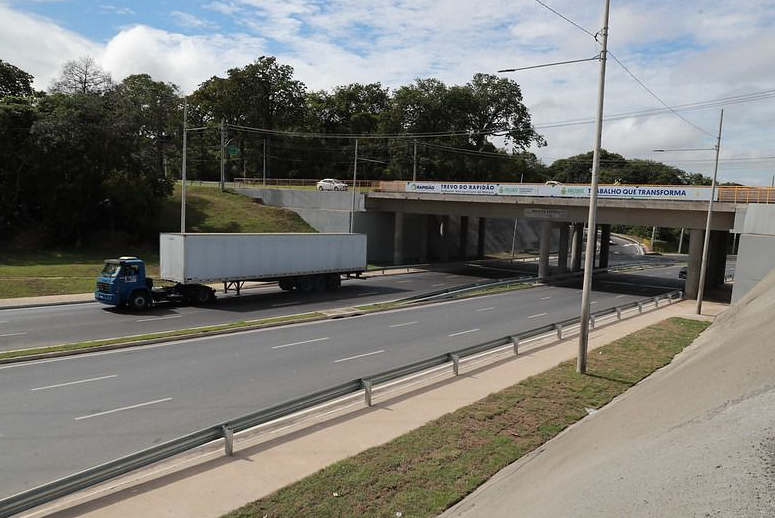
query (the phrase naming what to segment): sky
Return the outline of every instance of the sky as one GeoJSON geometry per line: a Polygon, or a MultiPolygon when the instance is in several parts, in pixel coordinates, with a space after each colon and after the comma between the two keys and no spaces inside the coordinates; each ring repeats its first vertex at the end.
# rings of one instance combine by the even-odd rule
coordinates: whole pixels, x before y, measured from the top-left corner
{"type": "MultiPolygon", "coordinates": [[[[598,60],[499,74],[498,70],[590,58],[601,51],[594,37],[603,27],[604,0],[133,0],[0,0],[0,58],[35,76],[35,88],[47,90],[67,61],[89,55],[118,82],[130,74],[147,73],[157,80],[177,84],[184,93],[192,92],[205,80],[269,54],[295,69],[295,77],[312,90],[326,90],[353,83],[379,83],[393,89],[431,76],[450,86],[467,84],[477,72],[496,74],[517,81],[537,131],[546,137],[548,146],[530,149],[545,163],[593,149],[600,68],[598,60]]],[[[611,0],[602,146],[625,157],[657,160],[688,171],[712,175],[721,112],[724,108],[718,181],[770,186],[775,177],[775,0],[611,0]]]]}

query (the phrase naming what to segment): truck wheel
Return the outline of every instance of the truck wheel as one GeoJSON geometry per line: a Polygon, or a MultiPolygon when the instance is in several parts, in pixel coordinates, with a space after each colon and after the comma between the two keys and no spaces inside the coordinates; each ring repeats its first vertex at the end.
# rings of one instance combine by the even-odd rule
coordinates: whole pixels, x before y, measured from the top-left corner
{"type": "Polygon", "coordinates": [[[142,311],[146,309],[149,305],[150,301],[147,293],[139,290],[132,293],[129,302],[131,309],[138,311],[142,311]]]}
{"type": "Polygon", "coordinates": [[[192,303],[196,305],[203,305],[208,304],[211,300],[211,291],[205,288],[201,288],[196,291],[191,298],[192,303]]]}
{"type": "Polygon", "coordinates": [[[341,285],[341,278],[339,274],[329,274],[326,278],[326,289],[333,291],[338,289],[341,285]]]}
{"type": "Polygon", "coordinates": [[[308,292],[312,291],[314,287],[313,280],[308,276],[303,276],[297,280],[296,286],[298,290],[304,292],[308,292]]]}
{"type": "Polygon", "coordinates": [[[278,283],[279,288],[285,291],[290,291],[293,289],[294,285],[292,281],[285,279],[284,280],[280,280],[278,283]]]}
{"type": "Polygon", "coordinates": [[[322,275],[316,275],[312,281],[314,291],[324,291],[326,288],[326,276],[322,275]]]}

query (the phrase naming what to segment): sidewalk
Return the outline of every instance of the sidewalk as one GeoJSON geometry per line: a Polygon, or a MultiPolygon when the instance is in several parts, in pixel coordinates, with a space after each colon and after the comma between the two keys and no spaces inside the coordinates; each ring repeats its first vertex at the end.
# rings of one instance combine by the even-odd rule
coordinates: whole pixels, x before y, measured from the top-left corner
{"type": "MultiPolygon", "coordinates": [[[[463,368],[461,377],[434,381],[388,397],[375,393],[375,406],[366,409],[360,400],[346,408],[307,420],[306,426],[293,425],[236,443],[234,458],[224,457],[220,446],[186,455],[66,498],[61,501],[21,515],[25,517],[53,516],[57,518],[81,517],[94,518],[114,518],[130,516],[149,518],[173,517],[214,518],[304,477],[334,462],[390,440],[444,414],[471,403],[576,356],[578,344],[578,335],[574,334],[560,342],[527,349],[517,357],[507,356],[485,368],[463,368]]],[[[694,301],[684,301],[593,330],[590,335],[590,349],[596,348],[644,327],[673,316],[694,318],[694,301]]],[[[706,302],[702,318],[709,319],[724,310],[726,306],[706,302]]]]}

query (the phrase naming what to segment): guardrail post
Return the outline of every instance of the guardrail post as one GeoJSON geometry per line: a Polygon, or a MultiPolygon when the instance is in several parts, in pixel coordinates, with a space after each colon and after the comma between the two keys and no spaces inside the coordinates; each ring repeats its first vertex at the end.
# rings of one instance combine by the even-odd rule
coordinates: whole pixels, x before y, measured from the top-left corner
{"type": "Polygon", "coordinates": [[[654,298],[653,296],[653,300],[654,302],[655,308],[659,308],[659,297],[655,296],[654,298]]]}
{"type": "Polygon", "coordinates": [[[673,296],[672,292],[667,294],[667,299],[669,304],[672,304],[673,300],[673,296]]]}
{"type": "Polygon", "coordinates": [[[557,334],[557,338],[558,340],[562,340],[562,332],[563,328],[562,324],[555,324],[555,326],[557,334]]]}
{"type": "Polygon", "coordinates": [[[596,317],[594,315],[590,317],[590,328],[593,329],[595,328],[596,321],[596,317]]]}
{"type": "Polygon", "coordinates": [[[641,302],[639,302],[637,303],[639,315],[643,313],[643,303],[641,302]]]}
{"type": "Polygon", "coordinates": [[[460,357],[459,355],[451,354],[450,355],[452,362],[453,372],[454,376],[459,376],[460,357]]]}
{"type": "Polygon", "coordinates": [[[519,341],[520,341],[519,337],[515,335],[511,337],[511,338],[513,345],[513,351],[515,355],[518,355],[518,351],[519,341]]]}
{"type": "Polygon", "coordinates": [[[368,407],[372,407],[372,381],[363,379],[361,381],[364,391],[365,403],[368,407]]]}
{"type": "Polygon", "coordinates": [[[619,307],[615,308],[615,310],[617,315],[617,319],[619,322],[622,318],[622,311],[619,307]]]}
{"type": "Polygon", "coordinates": [[[224,451],[226,456],[233,456],[233,430],[229,429],[225,424],[222,428],[222,432],[224,440],[224,451]]]}

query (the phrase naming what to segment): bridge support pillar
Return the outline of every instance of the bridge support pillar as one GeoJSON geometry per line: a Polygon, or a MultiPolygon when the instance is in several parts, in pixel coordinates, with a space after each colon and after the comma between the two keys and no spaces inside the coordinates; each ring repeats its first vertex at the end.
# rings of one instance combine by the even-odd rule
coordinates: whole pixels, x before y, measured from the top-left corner
{"type": "Polygon", "coordinates": [[[429,250],[429,219],[433,216],[425,215],[420,218],[420,228],[419,237],[420,241],[419,248],[419,255],[418,259],[420,263],[424,263],[428,262],[429,250]]]}
{"type": "Polygon", "coordinates": [[[684,289],[685,297],[691,299],[696,299],[698,295],[704,236],[704,230],[700,229],[691,229],[690,237],[688,261],[687,272],[684,289]]]}
{"type": "Polygon", "coordinates": [[[438,231],[440,241],[439,260],[442,262],[449,262],[449,216],[443,215],[440,219],[438,231]]]}
{"type": "Polygon", "coordinates": [[[571,247],[571,271],[576,272],[581,270],[581,261],[583,245],[583,235],[584,223],[580,222],[573,223],[573,233],[571,247]]]}
{"type": "Polygon", "coordinates": [[[549,264],[550,248],[552,224],[551,221],[542,221],[541,224],[539,248],[539,258],[538,277],[543,278],[549,276],[549,264]]]}
{"type": "Polygon", "coordinates": [[[600,240],[599,268],[608,268],[609,260],[609,250],[611,230],[611,224],[600,225],[601,236],[600,240]]]}
{"type": "Polygon", "coordinates": [[[404,251],[403,246],[404,238],[403,234],[404,226],[404,213],[396,211],[394,219],[394,227],[393,260],[393,264],[396,265],[402,264],[404,260],[404,251]]]}
{"type": "Polygon", "coordinates": [[[566,221],[560,224],[558,260],[558,273],[563,274],[567,272],[568,268],[569,233],[569,225],[566,221]]]}
{"type": "Polygon", "coordinates": [[[486,217],[479,217],[478,220],[477,248],[477,259],[483,259],[485,255],[485,249],[486,227],[486,217]]]}
{"type": "MultiPolygon", "coordinates": [[[[728,231],[711,231],[708,254],[708,262],[706,267],[705,286],[705,294],[712,288],[723,284],[726,268],[726,262],[728,235],[728,231]]],[[[696,299],[698,294],[704,235],[704,229],[691,229],[687,273],[684,290],[686,298],[696,299]]]]}
{"type": "Polygon", "coordinates": [[[469,220],[468,216],[460,216],[460,231],[459,248],[459,252],[460,260],[465,261],[468,259],[468,234],[469,220]]]}

